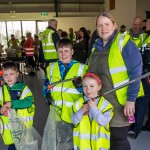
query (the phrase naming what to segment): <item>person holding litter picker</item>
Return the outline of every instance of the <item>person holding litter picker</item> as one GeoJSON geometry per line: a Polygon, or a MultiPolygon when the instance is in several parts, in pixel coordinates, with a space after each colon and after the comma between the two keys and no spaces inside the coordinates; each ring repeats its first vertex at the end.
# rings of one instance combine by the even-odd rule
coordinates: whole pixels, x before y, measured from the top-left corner
{"type": "Polygon", "coordinates": [[[102,86],[102,84],[101,80],[98,75],[95,74],[91,72],[89,72],[83,76],[82,83],[84,93],[84,97],[82,97],[78,100],[77,100],[73,106],[73,113],[71,118],[74,125],[73,135],[74,139],[74,150],[86,150],[84,149],[97,150],[102,149],[109,150],[110,146],[110,132],[109,123],[112,118],[114,113],[114,109],[112,105],[103,97],[99,96],[99,92],[102,86]]]}
{"type": "MultiPolygon", "coordinates": [[[[126,34],[127,35],[120,34],[117,30],[117,26],[114,18],[110,12],[100,12],[97,17],[96,22],[96,27],[99,37],[94,43],[91,55],[89,59],[88,66],[88,72],[94,72],[100,76],[103,84],[101,92],[104,93],[113,89],[138,77],[142,75],[142,60],[141,55],[138,49],[134,43],[130,40],[130,36],[126,34]]],[[[140,87],[140,80],[104,96],[114,107],[114,116],[110,122],[110,133],[111,131],[110,140],[110,150],[131,150],[130,144],[127,138],[128,134],[128,129],[130,124],[128,118],[134,116],[135,110],[135,101],[138,96],[143,96],[144,94],[142,87],[142,84],[140,87]]]]}
{"type": "Polygon", "coordinates": [[[72,56],[74,52],[73,47],[71,40],[67,39],[62,39],[57,43],[56,47],[59,60],[55,62],[50,63],[46,70],[47,70],[47,74],[46,79],[44,85],[44,94],[46,101],[50,106],[50,110],[49,114],[45,128],[44,133],[42,146],[42,150],[72,150],[73,148],[73,128],[71,120],[72,110],[72,106],[76,100],[82,97],[81,77],[86,73],[87,69],[87,65],[78,62],[74,60],[72,60],[72,56]]]}
{"type": "Polygon", "coordinates": [[[18,81],[18,78],[19,74],[18,69],[15,63],[11,61],[8,61],[3,63],[2,67],[3,77],[5,83],[0,91],[1,100],[2,100],[1,114],[0,118],[2,119],[4,126],[4,131],[2,135],[3,140],[5,145],[8,145],[8,150],[18,150],[18,146],[17,143],[21,143],[21,142],[25,143],[26,135],[26,130],[19,125],[22,123],[25,128],[25,129],[29,129],[32,128],[35,109],[34,102],[34,98],[31,91],[30,90],[26,84],[18,81]],[[10,109],[14,110],[18,119],[22,122],[18,122],[18,125],[16,121],[9,114],[10,109]],[[10,122],[16,122],[12,124],[15,126],[10,126],[10,122]],[[23,136],[22,138],[22,134],[23,132],[23,136]],[[25,139],[24,140],[24,141],[21,140],[25,139]]]}

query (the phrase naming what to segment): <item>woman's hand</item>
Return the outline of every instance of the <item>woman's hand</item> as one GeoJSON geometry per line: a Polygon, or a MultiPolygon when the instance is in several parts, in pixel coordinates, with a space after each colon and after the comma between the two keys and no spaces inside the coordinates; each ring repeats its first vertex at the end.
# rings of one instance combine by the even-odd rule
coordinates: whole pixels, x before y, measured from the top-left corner
{"type": "Polygon", "coordinates": [[[127,101],[124,107],[124,112],[125,116],[130,117],[130,116],[134,116],[135,110],[135,102],[127,101]]]}

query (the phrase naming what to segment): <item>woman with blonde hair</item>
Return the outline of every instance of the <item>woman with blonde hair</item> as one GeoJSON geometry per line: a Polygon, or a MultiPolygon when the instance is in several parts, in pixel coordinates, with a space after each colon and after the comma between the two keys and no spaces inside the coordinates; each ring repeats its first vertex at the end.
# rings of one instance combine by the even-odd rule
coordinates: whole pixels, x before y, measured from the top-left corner
{"type": "MultiPolygon", "coordinates": [[[[89,59],[89,67],[88,72],[93,72],[99,74],[101,78],[103,85],[101,91],[102,93],[106,92],[123,84],[138,77],[142,74],[142,61],[140,53],[134,43],[130,40],[130,36],[118,33],[116,23],[113,17],[110,12],[103,12],[98,14],[96,21],[96,26],[99,37],[95,42],[93,46],[92,53],[89,59]]],[[[138,81],[112,93],[108,94],[104,96],[114,107],[114,116],[110,123],[110,130],[111,134],[110,139],[110,150],[131,150],[130,144],[127,138],[128,129],[129,125],[128,117],[134,116],[135,108],[135,101],[137,97],[143,94],[142,87],[140,89],[140,81],[138,81]]]]}

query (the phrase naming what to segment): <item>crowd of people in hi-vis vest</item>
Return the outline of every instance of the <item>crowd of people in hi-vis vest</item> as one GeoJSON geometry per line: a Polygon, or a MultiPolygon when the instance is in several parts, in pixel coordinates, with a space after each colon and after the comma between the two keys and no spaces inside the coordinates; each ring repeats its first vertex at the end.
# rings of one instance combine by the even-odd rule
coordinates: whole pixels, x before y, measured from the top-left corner
{"type": "MultiPolygon", "coordinates": [[[[25,63],[26,67],[32,67],[28,75],[36,76],[35,69],[42,68],[45,74],[45,79],[43,89],[43,94],[47,105],[49,105],[49,112],[43,135],[41,150],[132,150],[127,136],[136,139],[142,130],[150,131],[150,83],[149,76],[140,80],[135,79],[150,71],[150,19],[145,20],[145,27],[143,27],[143,19],[139,16],[135,17],[133,21],[133,25],[130,30],[126,30],[126,26],[122,25],[118,31],[116,21],[110,12],[105,11],[99,13],[96,19],[96,29],[92,34],[85,27],[81,27],[78,32],[74,32],[72,27],[69,30],[69,34],[61,29],[57,29],[57,20],[53,19],[49,20],[47,28],[39,36],[35,35],[33,40],[31,33],[26,33],[26,40],[23,35],[21,44],[12,34],[8,45],[11,47],[21,45],[21,57],[25,63]],[[143,127],[144,116],[145,118],[146,108],[148,109],[148,120],[143,127]],[[127,83],[134,80],[131,85],[127,83]]],[[[1,134],[4,144],[8,146],[8,150],[38,150],[38,143],[34,139],[32,132],[35,109],[34,98],[31,91],[25,83],[18,81],[19,72],[21,71],[13,60],[2,62],[0,75],[4,82],[1,82],[0,93],[0,125],[1,134]]]]}

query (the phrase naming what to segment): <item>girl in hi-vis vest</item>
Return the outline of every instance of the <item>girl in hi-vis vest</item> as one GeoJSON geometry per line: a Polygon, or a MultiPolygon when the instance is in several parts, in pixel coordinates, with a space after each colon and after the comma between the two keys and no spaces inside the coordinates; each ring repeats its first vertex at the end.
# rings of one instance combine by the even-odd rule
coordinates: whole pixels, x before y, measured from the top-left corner
{"type": "Polygon", "coordinates": [[[73,106],[73,113],[71,118],[74,125],[73,135],[74,145],[74,150],[99,150],[103,149],[108,150],[110,147],[110,138],[109,123],[113,116],[113,106],[103,97],[98,96],[100,90],[102,86],[102,83],[98,75],[95,74],[91,72],[89,72],[83,76],[82,83],[83,88],[84,96],[78,100],[77,100],[73,106]]]}

